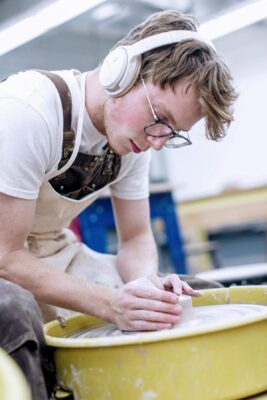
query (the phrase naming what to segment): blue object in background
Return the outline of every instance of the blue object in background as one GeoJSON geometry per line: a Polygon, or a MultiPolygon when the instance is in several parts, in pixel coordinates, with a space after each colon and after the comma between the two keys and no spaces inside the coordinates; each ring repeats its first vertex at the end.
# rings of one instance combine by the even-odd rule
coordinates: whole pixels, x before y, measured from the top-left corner
{"type": "MultiPolygon", "coordinates": [[[[163,192],[159,192],[151,193],[149,198],[151,219],[160,218],[164,221],[165,231],[169,253],[175,272],[179,274],[185,274],[187,271],[185,254],[182,241],[179,224],[171,191],[165,191],[163,192]]],[[[101,197],[82,212],[79,216],[79,221],[82,241],[94,250],[103,253],[108,253],[108,231],[111,229],[115,229],[115,225],[111,201],[110,197],[101,197]]]]}

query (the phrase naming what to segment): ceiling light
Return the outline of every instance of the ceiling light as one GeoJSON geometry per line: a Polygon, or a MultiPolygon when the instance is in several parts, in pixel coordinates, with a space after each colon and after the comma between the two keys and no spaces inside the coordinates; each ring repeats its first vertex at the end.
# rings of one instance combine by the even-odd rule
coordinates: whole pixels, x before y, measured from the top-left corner
{"type": "Polygon", "coordinates": [[[192,6],[193,0],[144,0],[140,1],[143,3],[147,3],[155,7],[162,8],[163,10],[168,9],[176,9],[182,12],[187,12],[192,6]]]}
{"type": "Polygon", "coordinates": [[[101,6],[96,8],[91,12],[91,16],[93,19],[100,20],[98,21],[103,20],[114,17],[116,15],[120,14],[121,10],[121,6],[117,4],[113,3],[105,3],[101,5],[99,5],[101,6]]]}
{"type": "Polygon", "coordinates": [[[199,31],[204,35],[211,39],[215,39],[223,36],[252,24],[261,20],[267,18],[267,0],[258,0],[218,17],[211,20],[201,25],[199,31]]]}
{"type": "Polygon", "coordinates": [[[7,27],[0,31],[0,56],[32,40],[50,30],[78,16],[104,2],[106,0],[57,0],[31,15],[7,27]]]}

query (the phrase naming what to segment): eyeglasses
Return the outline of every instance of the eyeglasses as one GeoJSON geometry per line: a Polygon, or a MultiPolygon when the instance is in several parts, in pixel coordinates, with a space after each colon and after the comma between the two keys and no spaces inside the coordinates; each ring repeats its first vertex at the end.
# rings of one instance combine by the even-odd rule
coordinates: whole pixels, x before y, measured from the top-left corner
{"type": "Polygon", "coordinates": [[[152,105],[143,77],[141,75],[141,80],[148,100],[149,104],[154,120],[154,122],[144,127],[144,131],[146,135],[157,138],[160,138],[169,136],[169,138],[164,145],[165,147],[170,148],[178,148],[193,144],[192,143],[187,132],[187,137],[180,134],[179,131],[175,130],[168,124],[159,117],[156,114],[152,105]]]}

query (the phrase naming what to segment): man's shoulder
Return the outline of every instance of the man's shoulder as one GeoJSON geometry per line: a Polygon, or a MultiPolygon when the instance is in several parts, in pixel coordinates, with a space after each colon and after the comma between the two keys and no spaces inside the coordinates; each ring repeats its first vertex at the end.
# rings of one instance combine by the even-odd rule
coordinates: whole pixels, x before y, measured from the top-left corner
{"type": "Polygon", "coordinates": [[[47,120],[55,119],[57,125],[59,118],[58,114],[62,112],[61,104],[57,90],[55,86],[50,79],[49,79],[43,74],[37,70],[28,70],[26,71],[22,71],[15,74],[11,75],[4,81],[0,85],[0,100],[5,101],[6,98],[12,98],[19,101],[24,104],[29,106],[34,109],[47,120]]]}
{"type": "Polygon", "coordinates": [[[26,98],[31,95],[33,91],[38,90],[40,85],[44,80],[43,76],[35,70],[29,70],[25,71],[21,71],[10,75],[1,83],[0,88],[1,95],[8,95],[20,98],[26,98]]]}
{"type": "MultiPolygon", "coordinates": [[[[0,95],[3,96],[7,95],[12,96],[23,99],[27,99],[31,97],[33,93],[39,92],[43,94],[43,92],[49,93],[55,91],[55,87],[51,80],[40,70],[32,70],[20,71],[16,73],[9,75],[4,81],[0,82],[0,95]]],[[[79,70],[62,70],[58,71],[46,71],[56,74],[60,75],[64,79],[70,79],[80,74],[79,70]]]]}

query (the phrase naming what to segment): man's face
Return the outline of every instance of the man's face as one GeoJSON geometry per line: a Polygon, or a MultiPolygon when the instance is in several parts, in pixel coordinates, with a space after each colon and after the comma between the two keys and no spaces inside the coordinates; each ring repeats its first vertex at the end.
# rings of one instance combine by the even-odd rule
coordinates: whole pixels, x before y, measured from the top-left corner
{"type": "MultiPolygon", "coordinates": [[[[154,121],[153,116],[143,85],[140,84],[121,97],[107,99],[104,106],[104,125],[109,143],[112,149],[118,154],[124,155],[130,152],[138,153],[153,148],[159,151],[170,137],[154,137],[146,135],[143,128],[154,121]]],[[[157,116],[171,126],[175,130],[183,132],[189,131],[195,123],[199,121],[203,116],[197,90],[193,86],[188,89],[185,81],[177,82],[174,91],[169,87],[165,87],[164,91],[147,80],[146,85],[148,94],[155,112],[157,116]]]]}

